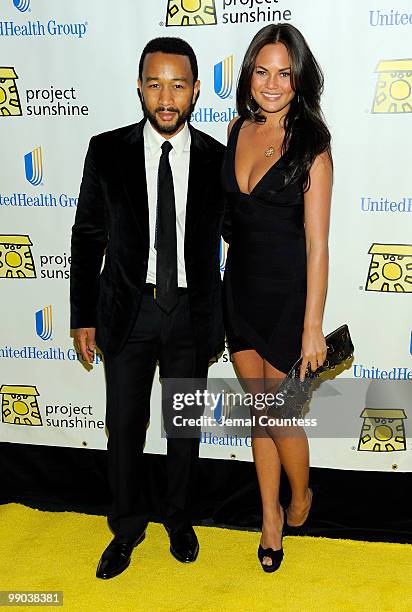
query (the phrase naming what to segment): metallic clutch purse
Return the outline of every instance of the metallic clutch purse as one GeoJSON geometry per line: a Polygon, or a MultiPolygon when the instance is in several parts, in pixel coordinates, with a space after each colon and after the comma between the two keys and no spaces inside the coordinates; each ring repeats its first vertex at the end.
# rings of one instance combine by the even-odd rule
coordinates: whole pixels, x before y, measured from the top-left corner
{"type": "Polygon", "coordinates": [[[277,394],[282,394],[284,403],[280,411],[282,415],[277,414],[277,416],[301,416],[302,410],[304,405],[309,398],[314,381],[321,373],[332,370],[352,357],[354,348],[349,331],[348,326],[344,324],[326,336],[325,339],[327,346],[327,353],[325,361],[316,371],[307,370],[304,381],[300,381],[300,367],[302,363],[302,358],[298,359],[292,367],[283,381],[277,390],[277,394]]]}

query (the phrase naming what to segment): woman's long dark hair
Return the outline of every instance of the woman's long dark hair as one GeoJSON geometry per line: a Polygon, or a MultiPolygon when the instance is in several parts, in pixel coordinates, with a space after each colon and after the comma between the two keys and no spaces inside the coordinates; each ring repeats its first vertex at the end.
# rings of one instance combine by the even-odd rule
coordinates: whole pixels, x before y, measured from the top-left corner
{"type": "Polygon", "coordinates": [[[261,114],[258,105],[251,95],[251,81],[255,67],[257,55],[263,47],[269,44],[283,43],[288,51],[291,70],[291,84],[295,93],[284,121],[285,135],[282,147],[286,169],[286,185],[293,183],[300,183],[305,191],[310,187],[309,171],[317,155],[326,151],[331,158],[330,145],[331,137],[320,108],[320,98],[323,91],[324,80],[322,71],[299,30],[290,24],[273,24],[265,27],[258,32],[251,42],[244,58],[237,86],[236,100],[238,113],[241,117],[260,123],[265,122],[265,116],[261,114]]]}

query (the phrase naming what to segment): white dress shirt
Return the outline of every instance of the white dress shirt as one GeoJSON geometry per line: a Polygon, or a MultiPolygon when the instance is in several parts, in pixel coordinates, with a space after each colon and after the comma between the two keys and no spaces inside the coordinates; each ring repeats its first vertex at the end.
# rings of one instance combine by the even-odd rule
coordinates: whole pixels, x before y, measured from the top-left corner
{"type": "MultiPolygon", "coordinates": [[[[173,148],[169,154],[169,158],[173,179],[175,199],[176,218],[178,287],[187,287],[184,252],[186,208],[189,170],[191,136],[190,131],[186,123],[181,131],[168,140],[173,148]]],[[[154,247],[157,204],[157,184],[158,170],[161,153],[161,147],[165,140],[153,127],[147,119],[143,129],[146,176],[149,213],[149,256],[146,282],[156,284],[156,251],[154,247]]]]}

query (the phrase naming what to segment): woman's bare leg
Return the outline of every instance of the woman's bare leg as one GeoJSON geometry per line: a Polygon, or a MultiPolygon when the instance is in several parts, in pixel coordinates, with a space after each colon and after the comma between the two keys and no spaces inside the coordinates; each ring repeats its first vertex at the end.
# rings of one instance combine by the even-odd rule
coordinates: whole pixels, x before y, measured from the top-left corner
{"type": "MultiPolygon", "coordinates": [[[[288,524],[291,526],[297,526],[303,523],[310,509],[311,499],[311,492],[308,488],[309,476],[309,450],[308,441],[304,429],[300,427],[294,427],[280,432],[275,428],[268,427],[267,429],[276,446],[280,462],[284,468],[290,483],[292,495],[291,502],[287,512],[288,518],[288,524]]],[[[268,385],[272,386],[272,391],[276,393],[276,389],[280,382],[279,377],[279,371],[265,360],[264,363],[264,373],[266,384],[266,390],[268,391],[268,385]]],[[[282,378],[286,375],[281,373],[282,378]]]]}
{"type": "MultiPolygon", "coordinates": [[[[283,522],[283,516],[279,501],[279,490],[281,467],[280,461],[276,445],[264,427],[256,426],[253,431],[252,446],[254,460],[259,484],[262,503],[263,518],[261,544],[263,548],[271,548],[278,551],[281,547],[281,534],[283,522]]],[[[245,350],[233,354],[234,365],[238,376],[243,381],[247,391],[255,394],[264,392],[264,361],[255,350],[245,350]]],[[[273,561],[268,557],[264,557],[262,564],[271,565],[273,561]]]]}

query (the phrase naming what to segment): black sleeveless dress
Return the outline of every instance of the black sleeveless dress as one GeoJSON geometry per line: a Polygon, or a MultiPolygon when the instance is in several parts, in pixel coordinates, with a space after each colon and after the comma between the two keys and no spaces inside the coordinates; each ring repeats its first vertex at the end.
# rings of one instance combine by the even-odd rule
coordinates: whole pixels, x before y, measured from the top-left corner
{"type": "Polygon", "coordinates": [[[230,352],[252,348],[279,370],[286,373],[300,356],[306,300],[306,248],[304,222],[304,201],[302,188],[295,184],[284,188],[285,166],[283,157],[273,164],[249,194],[240,191],[235,174],[235,157],[239,131],[244,120],[240,117],[234,124],[229,139],[223,166],[223,183],[228,201],[228,213],[231,229],[224,281],[224,300],[226,333],[230,352]]]}

